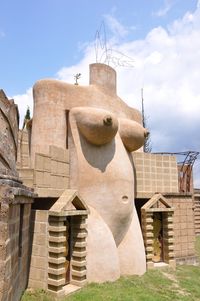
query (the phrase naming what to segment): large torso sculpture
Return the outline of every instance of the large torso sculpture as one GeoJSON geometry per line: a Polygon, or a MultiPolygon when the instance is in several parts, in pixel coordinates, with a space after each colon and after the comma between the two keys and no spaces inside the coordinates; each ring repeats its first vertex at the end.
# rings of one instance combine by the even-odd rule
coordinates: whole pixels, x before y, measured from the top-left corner
{"type": "Polygon", "coordinates": [[[48,153],[48,145],[55,145],[64,148],[68,147],[70,156],[70,188],[75,188],[90,207],[90,214],[88,220],[87,260],[88,280],[98,282],[117,279],[120,275],[129,274],[143,274],[146,268],[145,255],[142,236],[134,201],[134,169],[131,152],[140,148],[144,142],[146,131],[140,124],[141,118],[137,110],[131,109],[116,95],[116,72],[110,67],[103,64],[91,64],[90,69],[90,86],[85,86],[72,85],[53,80],[44,80],[37,82],[34,88],[34,111],[31,147],[32,163],[36,152],[48,153]]]}

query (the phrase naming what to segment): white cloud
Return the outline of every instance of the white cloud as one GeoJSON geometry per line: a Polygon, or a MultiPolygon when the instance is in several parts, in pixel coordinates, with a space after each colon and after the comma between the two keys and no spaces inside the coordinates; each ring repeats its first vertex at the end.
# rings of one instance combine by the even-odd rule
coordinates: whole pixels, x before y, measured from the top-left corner
{"type": "Polygon", "coordinates": [[[173,2],[172,0],[165,0],[164,2],[164,6],[162,8],[152,14],[158,17],[162,17],[166,15],[171,9],[172,8],[174,3],[173,2]]]}
{"type": "MultiPolygon", "coordinates": [[[[104,16],[105,20],[108,25],[114,36],[115,37],[125,37],[129,32],[128,28],[121,24],[116,18],[111,15],[108,14],[104,16]]],[[[135,29],[134,26],[133,28],[135,29]]]]}
{"type": "MultiPolygon", "coordinates": [[[[193,14],[189,13],[185,14],[182,19],[177,20],[166,29],[161,27],[155,28],[149,32],[145,39],[127,42],[123,42],[116,39],[112,39],[112,48],[133,58],[134,60],[134,68],[123,68],[117,67],[118,81],[118,95],[131,106],[136,108],[141,109],[141,88],[144,89],[145,112],[148,117],[148,126],[151,132],[151,138],[153,146],[153,151],[172,152],[191,150],[200,151],[200,137],[199,133],[200,125],[200,86],[199,81],[200,59],[200,5],[193,14]]],[[[95,51],[92,43],[85,50],[83,59],[75,65],[70,67],[65,67],[58,71],[57,78],[72,83],[74,82],[74,74],[81,73],[80,84],[87,84],[89,71],[88,64],[95,62],[95,51]]],[[[30,105],[30,90],[25,95],[13,97],[22,105],[21,111],[25,112],[28,104],[30,105]]],[[[199,173],[195,171],[196,178],[195,185],[200,187],[200,178],[199,173]]],[[[112,30],[113,30],[111,23],[109,23],[112,30]]]]}
{"type": "Polygon", "coordinates": [[[33,103],[32,88],[30,88],[23,94],[15,95],[12,97],[17,105],[20,113],[20,127],[21,129],[23,124],[25,113],[26,115],[27,107],[29,107],[32,115],[33,109],[33,103]]]}
{"type": "Polygon", "coordinates": [[[75,83],[74,77],[77,73],[81,73],[81,76],[79,80],[78,79],[79,84],[83,85],[87,85],[89,81],[89,64],[94,62],[95,60],[95,54],[94,45],[88,45],[85,49],[84,56],[82,60],[75,65],[68,67],[64,67],[59,70],[56,75],[56,78],[60,80],[65,81],[69,83],[75,83]]]}

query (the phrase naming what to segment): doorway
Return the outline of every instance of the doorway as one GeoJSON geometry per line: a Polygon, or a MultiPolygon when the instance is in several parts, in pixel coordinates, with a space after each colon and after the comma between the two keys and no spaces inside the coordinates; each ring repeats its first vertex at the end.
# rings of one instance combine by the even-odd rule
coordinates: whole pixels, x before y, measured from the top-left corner
{"type": "Polygon", "coordinates": [[[152,261],[155,263],[162,262],[164,257],[163,256],[163,217],[161,212],[154,212],[153,215],[153,256],[152,261]]]}
{"type": "Polygon", "coordinates": [[[64,254],[65,258],[65,283],[66,285],[70,283],[70,273],[71,267],[70,269],[71,263],[71,252],[72,254],[71,245],[71,216],[67,217],[65,222],[64,223],[64,224],[66,228],[66,233],[65,250],[64,254]]]}

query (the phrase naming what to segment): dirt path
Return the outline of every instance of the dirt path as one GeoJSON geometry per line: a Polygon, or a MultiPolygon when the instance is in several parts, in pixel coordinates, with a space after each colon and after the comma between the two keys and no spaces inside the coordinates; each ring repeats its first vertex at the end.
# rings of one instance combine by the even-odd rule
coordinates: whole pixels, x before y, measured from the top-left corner
{"type": "Polygon", "coordinates": [[[174,274],[172,274],[162,271],[162,274],[167,278],[173,282],[172,285],[172,289],[174,289],[174,291],[179,293],[179,294],[183,296],[188,296],[192,294],[189,293],[184,289],[180,287],[180,284],[178,280],[174,274]]]}

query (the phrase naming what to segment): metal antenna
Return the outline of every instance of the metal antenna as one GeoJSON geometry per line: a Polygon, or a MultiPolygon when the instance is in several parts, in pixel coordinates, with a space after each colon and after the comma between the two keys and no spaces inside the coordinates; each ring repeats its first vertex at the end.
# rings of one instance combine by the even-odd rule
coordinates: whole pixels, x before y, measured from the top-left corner
{"type": "Polygon", "coordinates": [[[99,29],[96,31],[95,38],[95,43],[94,48],[95,46],[95,51],[96,63],[104,63],[108,65],[112,65],[114,67],[134,67],[133,62],[134,62],[132,58],[117,50],[115,50],[111,47],[108,47],[106,31],[105,24],[106,23],[102,22],[99,29]]]}

